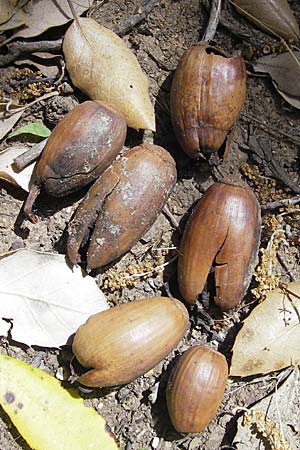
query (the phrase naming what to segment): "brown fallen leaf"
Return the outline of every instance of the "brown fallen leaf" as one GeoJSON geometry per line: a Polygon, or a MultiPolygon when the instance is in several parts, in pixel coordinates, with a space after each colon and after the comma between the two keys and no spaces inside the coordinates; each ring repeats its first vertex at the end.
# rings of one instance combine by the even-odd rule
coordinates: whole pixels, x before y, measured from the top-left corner
{"type": "Polygon", "coordinates": [[[20,186],[23,190],[29,191],[30,186],[30,182],[33,175],[34,163],[31,164],[21,171],[17,171],[13,163],[14,159],[26,151],[29,148],[24,146],[20,147],[14,146],[4,150],[4,151],[0,153],[0,179],[3,179],[17,186],[20,186]]]}
{"type": "Polygon", "coordinates": [[[25,58],[15,61],[15,65],[22,65],[33,66],[37,68],[43,74],[47,77],[50,77],[54,79],[58,76],[59,72],[59,67],[60,63],[61,55],[48,53],[49,52],[35,52],[31,54],[31,59],[25,59],[25,58]]]}
{"type": "Polygon", "coordinates": [[[296,102],[300,103],[300,85],[299,81],[300,75],[300,51],[295,51],[293,52],[287,52],[279,54],[273,54],[261,57],[256,62],[252,64],[254,71],[269,74],[272,79],[273,84],[277,91],[290,103],[294,106],[298,107],[296,102]]]}
{"type": "Polygon", "coordinates": [[[233,352],[230,371],[230,375],[243,377],[272,372],[293,365],[300,364],[300,282],[292,282],[287,285],[288,292],[285,290],[277,289],[269,293],[264,301],[255,308],[253,310],[245,321],[242,328],[237,335],[233,348],[233,352]]]}
{"type": "Polygon", "coordinates": [[[95,20],[87,18],[77,18],[67,30],[63,44],[63,50],[67,68],[73,83],[76,86],[94,100],[99,100],[109,105],[125,118],[129,127],[137,129],[147,129],[155,131],[155,120],[154,109],[150,101],[148,91],[149,83],[135,56],[122,39],[113,32],[99,24],[95,20]]]}
{"type": "Polygon", "coordinates": [[[288,40],[299,41],[300,37],[300,33],[298,24],[288,3],[287,0],[229,0],[235,6],[239,13],[247,17],[251,21],[253,22],[263,30],[274,35],[281,37],[288,40]]]}
{"type": "MultiPolygon", "coordinates": [[[[0,25],[0,31],[4,31],[10,29],[15,29],[21,27],[5,42],[7,43],[18,37],[24,37],[28,38],[41,34],[49,28],[63,25],[74,18],[67,0],[59,0],[59,2],[55,0],[32,0],[20,9],[4,24],[0,25]]],[[[82,0],[73,2],[74,9],[77,15],[80,15],[88,9],[92,4],[94,0],[82,0]]]]}

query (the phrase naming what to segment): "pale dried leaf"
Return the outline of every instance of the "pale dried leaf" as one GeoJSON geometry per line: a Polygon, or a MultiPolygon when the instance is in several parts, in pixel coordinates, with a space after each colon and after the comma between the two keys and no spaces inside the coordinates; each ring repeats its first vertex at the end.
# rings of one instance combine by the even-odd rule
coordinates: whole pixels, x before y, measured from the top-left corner
{"type": "Polygon", "coordinates": [[[18,157],[29,148],[24,146],[20,147],[10,147],[6,149],[0,153],[0,178],[5,180],[18,186],[27,191],[29,191],[33,176],[33,172],[35,164],[34,162],[28,166],[23,170],[19,172],[15,168],[13,162],[14,158],[18,157]]]}
{"type": "MultiPolygon", "coordinates": [[[[41,34],[49,28],[62,25],[73,19],[73,16],[67,0],[60,0],[59,2],[55,0],[31,0],[28,5],[16,12],[11,19],[0,27],[0,31],[17,28],[21,26],[7,42],[18,37],[32,37],[41,34]]],[[[74,1],[73,4],[75,10],[78,15],[80,15],[88,9],[92,4],[94,0],[81,0],[79,1],[74,1]]]]}
{"type": "MultiPolygon", "coordinates": [[[[239,376],[243,377],[275,371],[292,365],[296,365],[300,363],[300,300],[297,296],[284,293],[278,288],[268,294],[266,299],[253,310],[245,321],[242,328],[237,335],[233,348],[233,352],[230,371],[230,376],[239,376]]],[[[293,282],[288,284],[288,289],[299,296],[300,294],[300,282],[293,282]]]]}
{"type": "Polygon", "coordinates": [[[280,443],[280,439],[284,441],[283,446],[272,447],[287,450],[294,450],[299,449],[297,442],[300,442],[299,423],[298,396],[300,385],[299,370],[295,369],[288,378],[274,393],[258,402],[247,411],[247,420],[244,420],[244,416],[239,418],[237,424],[237,432],[234,438],[233,445],[236,450],[244,450],[265,448],[265,446],[261,447],[262,442],[261,437],[261,433],[258,429],[264,428],[265,432],[265,441],[280,443]],[[272,433],[266,433],[271,429],[272,433]],[[269,428],[268,424],[272,425],[269,428]]]}
{"type": "MultiPolygon", "coordinates": [[[[85,275],[79,267],[72,269],[67,265],[64,255],[40,253],[28,250],[21,250],[12,255],[4,257],[0,260],[0,318],[12,319],[13,326],[11,332],[13,339],[28,345],[37,345],[47,347],[58,347],[66,344],[68,339],[89,316],[108,308],[106,300],[103,294],[96,285],[94,279],[85,275]]],[[[2,319],[0,325],[0,335],[3,334],[1,326],[5,323],[2,319]]]]}
{"type": "Polygon", "coordinates": [[[14,6],[11,2],[10,0],[1,0],[0,5],[0,24],[1,24],[9,20],[12,15],[13,15],[14,11],[14,6]]]}
{"type": "Polygon", "coordinates": [[[136,129],[147,129],[155,131],[155,120],[154,109],[150,101],[148,91],[149,83],[135,56],[119,36],[113,32],[99,24],[95,20],[87,18],[78,18],[69,28],[66,33],[63,44],[63,50],[67,68],[73,83],[93,100],[99,100],[111,106],[120,114],[124,116],[129,126],[136,129]]]}
{"type": "Polygon", "coordinates": [[[0,140],[6,136],[18,121],[23,113],[25,111],[21,111],[7,117],[3,114],[3,107],[0,111],[0,140]]]}
{"type": "Polygon", "coordinates": [[[31,54],[31,59],[19,59],[13,63],[16,65],[20,65],[33,66],[37,68],[41,73],[47,77],[50,77],[54,79],[58,77],[59,71],[59,58],[61,58],[61,55],[53,54],[46,52],[36,52],[31,54]]]}
{"type": "Polygon", "coordinates": [[[300,85],[299,81],[300,77],[300,51],[296,51],[292,53],[288,52],[264,56],[258,59],[253,65],[255,72],[268,73],[279,90],[288,95],[300,98],[300,85]]]}
{"type": "Polygon", "coordinates": [[[289,40],[299,41],[300,37],[299,27],[294,15],[289,5],[287,0],[230,0],[236,7],[239,12],[257,25],[263,30],[289,40]]]}

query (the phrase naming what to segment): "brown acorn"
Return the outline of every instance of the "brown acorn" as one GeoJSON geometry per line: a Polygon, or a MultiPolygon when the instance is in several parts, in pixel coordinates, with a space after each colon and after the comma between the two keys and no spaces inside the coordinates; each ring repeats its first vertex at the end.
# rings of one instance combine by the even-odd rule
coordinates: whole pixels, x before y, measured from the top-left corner
{"type": "Polygon", "coordinates": [[[203,156],[207,157],[211,153],[219,150],[237,119],[246,98],[246,68],[242,57],[227,58],[218,54],[204,43],[189,48],[184,54],[179,63],[174,76],[171,89],[170,108],[172,122],[175,134],[182,148],[191,158],[198,159],[203,156]]]}
{"type": "Polygon", "coordinates": [[[73,109],[57,124],[50,137],[35,168],[36,179],[24,205],[24,213],[31,221],[36,222],[37,218],[32,212],[32,207],[42,188],[49,194],[56,197],[60,197],[68,195],[87,185],[98,177],[114,160],[124,145],[127,130],[126,121],[111,109],[96,101],[86,101],[73,109]]]}
{"type": "Polygon", "coordinates": [[[78,381],[87,386],[102,387],[119,385],[131,382],[151,369],[156,365],[175,348],[186,332],[189,321],[188,313],[184,305],[176,299],[165,297],[154,297],[116,306],[110,309],[91,316],[85,324],[81,326],[76,333],[73,344],[73,351],[78,361],[85,367],[91,369],[80,377],[78,381]]]}
{"type": "Polygon", "coordinates": [[[198,294],[202,292],[211,267],[214,263],[215,271],[214,275],[216,294],[215,301],[222,310],[227,310],[238,304],[242,299],[250,283],[257,260],[260,238],[260,228],[261,224],[260,209],[257,199],[249,187],[240,180],[232,180],[228,179],[214,184],[208,189],[199,201],[189,220],[183,235],[178,265],[178,279],[180,290],[186,302],[192,304],[196,302],[198,294]]]}
{"type": "Polygon", "coordinates": [[[78,209],[68,231],[67,252],[70,261],[75,265],[79,260],[79,250],[81,245],[87,242],[91,229],[93,229],[88,247],[87,262],[88,269],[101,267],[113,261],[128,251],[152,225],[165,204],[176,182],[176,168],[174,160],[168,152],[161,147],[150,144],[143,144],[127,151],[99,178],[91,188],[78,209]]]}
{"type": "Polygon", "coordinates": [[[214,417],[222,401],[228,376],[228,367],[225,357],[220,353],[212,349],[201,346],[195,346],[186,351],[180,358],[174,368],[168,381],[166,396],[168,409],[171,420],[174,427],[178,432],[185,433],[194,433],[202,431],[214,417]]]}

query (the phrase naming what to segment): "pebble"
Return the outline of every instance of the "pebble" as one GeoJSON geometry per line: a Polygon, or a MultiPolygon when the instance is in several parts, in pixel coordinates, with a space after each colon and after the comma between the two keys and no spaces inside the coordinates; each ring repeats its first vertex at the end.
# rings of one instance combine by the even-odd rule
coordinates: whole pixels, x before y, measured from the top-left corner
{"type": "Polygon", "coordinates": [[[159,445],[160,441],[161,440],[157,437],[154,437],[152,440],[151,445],[153,449],[157,449],[159,445]]]}

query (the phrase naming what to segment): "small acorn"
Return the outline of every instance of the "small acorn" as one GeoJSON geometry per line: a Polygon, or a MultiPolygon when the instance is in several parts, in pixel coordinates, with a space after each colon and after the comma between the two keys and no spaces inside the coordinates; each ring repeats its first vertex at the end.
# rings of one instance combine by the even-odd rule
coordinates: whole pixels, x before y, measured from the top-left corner
{"type": "Polygon", "coordinates": [[[184,305],[179,301],[173,298],[163,297],[156,297],[140,300],[118,306],[91,316],[85,324],[79,327],[73,342],[73,352],[81,365],[91,370],[81,375],[78,381],[84,385],[94,387],[116,386],[131,382],[151,369],[156,365],[175,348],[186,332],[189,321],[188,313],[184,305]]]}
{"type": "Polygon", "coordinates": [[[24,204],[24,213],[32,222],[36,222],[37,218],[32,211],[32,207],[42,188],[49,194],[55,197],[61,197],[71,194],[92,182],[112,163],[124,145],[127,131],[126,120],[111,109],[96,101],[86,101],[73,109],[57,124],[50,137],[35,168],[35,181],[24,204]]]}
{"type": "Polygon", "coordinates": [[[173,425],[178,432],[185,433],[196,433],[202,431],[214,417],[222,401],[228,377],[228,367],[225,357],[220,353],[215,350],[201,346],[195,346],[186,351],[179,359],[172,371],[168,382],[166,394],[168,411],[173,425]]]}
{"type": "Polygon", "coordinates": [[[95,182],[78,208],[74,218],[68,227],[67,255],[74,265],[79,261],[79,248],[88,242],[87,263],[87,269],[98,268],[110,263],[124,254],[133,246],[152,225],[161,211],[173,189],[176,182],[176,167],[175,162],[169,153],[161,147],[151,144],[143,144],[127,151],[95,182]]]}
{"type": "Polygon", "coordinates": [[[209,157],[210,153],[218,151],[222,145],[237,119],[246,98],[246,68],[242,57],[226,58],[203,42],[187,50],[182,57],[176,70],[171,87],[170,108],[172,123],[175,134],[183,150],[192,158],[209,157]]]}
{"type": "Polygon", "coordinates": [[[240,180],[227,179],[221,182],[215,183],[208,189],[198,202],[186,226],[182,240],[178,263],[178,282],[181,293],[187,303],[194,304],[203,289],[210,270],[213,264],[216,291],[215,302],[222,310],[227,310],[238,304],[242,299],[249,285],[257,262],[260,239],[261,224],[260,207],[254,194],[247,185],[240,180]]]}

